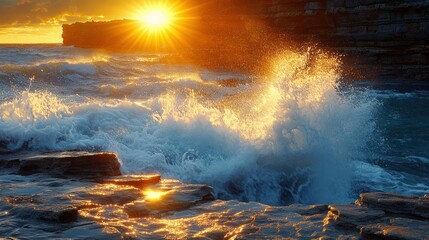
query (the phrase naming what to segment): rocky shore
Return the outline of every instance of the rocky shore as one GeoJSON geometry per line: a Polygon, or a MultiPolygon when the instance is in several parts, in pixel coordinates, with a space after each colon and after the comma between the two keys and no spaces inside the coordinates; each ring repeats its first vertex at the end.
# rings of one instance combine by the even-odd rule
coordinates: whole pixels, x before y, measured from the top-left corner
{"type": "Polygon", "coordinates": [[[158,175],[127,175],[121,173],[119,160],[115,153],[93,153],[78,151],[60,152],[16,154],[4,154],[0,156],[0,238],[12,239],[143,239],[274,239],[278,238],[301,239],[429,239],[429,196],[407,196],[390,193],[362,193],[355,203],[335,205],[310,205],[296,204],[280,207],[275,207],[257,203],[215,200],[210,186],[199,184],[188,184],[170,179],[163,179],[158,175]]]}

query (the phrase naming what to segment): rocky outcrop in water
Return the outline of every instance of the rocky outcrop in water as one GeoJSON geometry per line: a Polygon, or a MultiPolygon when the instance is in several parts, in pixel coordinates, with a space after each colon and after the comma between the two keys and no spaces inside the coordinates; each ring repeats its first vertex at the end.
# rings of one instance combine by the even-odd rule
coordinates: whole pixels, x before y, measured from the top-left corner
{"type": "Polygon", "coordinates": [[[112,176],[117,176],[121,175],[120,164],[115,153],[92,153],[81,151],[73,151],[69,152],[57,152],[49,153],[51,152],[37,154],[33,153],[28,153],[4,155],[0,159],[0,167],[4,167],[8,169],[10,173],[16,173],[22,175],[30,175],[39,173],[48,174],[54,176],[77,176],[89,178],[112,176]]]}
{"type": "Polygon", "coordinates": [[[145,48],[144,42],[138,40],[141,36],[141,31],[138,30],[142,27],[138,21],[128,20],[115,20],[117,21],[105,22],[96,22],[78,23],[67,25],[63,25],[63,32],[62,36],[63,40],[63,45],[68,46],[72,45],[77,47],[86,48],[98,48],[114,50],[133,51],[144,50],[145,48]]]}
{"type": "Polygon", "coordinates": [[[262,204],[215,200],[213,196],[211,187],[199,184],[186,184],[172,179],[163,179],[158,175],[125,175],[115,176],[120,162],[114,154],[106,153],[65,152],[34,154],[0,156],[0,237],[30,239],[65,239],[69,238],[78,239],[216,239],[282,238],[303,239],[427,239],[429,230],[429,197],[405,196],[392,193],[363,193],[355,203],[336,205],[309,205],[297,204],[281,207],[274,207],[262,204]],[[37,167],[35,172],[19,172],[19,165],[31,160],[34,165],[44,165],[48,161],[48,167],[37,167]],[[95,175],[85,176],[66,169],[75,169],[77,163],[85,175],[94,170],[95,175]],[[54,159],[59,164],[54,164],[46,159],[54,159]],[[99,170],[94,164],[108,170],[99,170]],[[105,163],[100,164],[100,159],[104,159],[105,163]]]}

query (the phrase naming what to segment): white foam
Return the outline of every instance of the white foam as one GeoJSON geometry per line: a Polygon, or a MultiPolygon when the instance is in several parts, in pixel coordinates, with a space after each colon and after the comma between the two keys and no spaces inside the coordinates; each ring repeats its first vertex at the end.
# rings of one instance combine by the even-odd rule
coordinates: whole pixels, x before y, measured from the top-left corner
{"type": "Polygon", "coordinates": [[[65,74],[77,74],[75,73],[82,75],[92,75],[97,73],[96,68],[91,64],[85,63],[87,64],[76,64],[64,63],[60,69],[61,72],[65,74]]]}
{"type": "Polygon", "coordinates": [[[379,166],[364,162],[357,161],[353,163],[355,167],[358,174],[355,175],[356,181],[357,184],[371,191],[376,191],[395,192],[405,194],[418,195],[422,195],[426,194],[429,190],[429,186],[422,183],[413,184],[404,182],[405,176],[398,172],[389,172],[379,166]]]}
{"type": "MultiPolygon", "coordinates": [[[[309,53],[285,52],[275,58],[273,71],[258,77],[246,86],[224,87],[203,80],[194,68],[173,68],[169,72],[161,74],[162,68],[152,73],[154,78],[124,86],[124,82],[101,84],[102,95],[135,96],[130,99],[115,100],[97,97],[86,98],[69,96],[65,98],[47,91],[25,91],[18,93],[14,100],[1,104],[0,136],[9,142],[9,149],[19,149],[23,147],[46,150],[95,149],[117,152],[122,160],[124,170],[128,172],[155,172],[187,182],[206,183],[215,187],[215,191],[222,197],[276,204],[292,202],[321,203],[345,202],[350,200],[351,183],[354,170],[350,161],[363,158],[365,154],[364,148],[374,129],[371,117],[377,105],[362,94],[345,97],[337,92],[338,68],[337,60],[321,53],[312,57],[309,53]],[[146,98],[137,95],[147,92],[146,98]]],[[[81,75],[96,74],[97,69],[90,63],[80,64],[66,64],[61,65],[61,71],[81,75]]]]}

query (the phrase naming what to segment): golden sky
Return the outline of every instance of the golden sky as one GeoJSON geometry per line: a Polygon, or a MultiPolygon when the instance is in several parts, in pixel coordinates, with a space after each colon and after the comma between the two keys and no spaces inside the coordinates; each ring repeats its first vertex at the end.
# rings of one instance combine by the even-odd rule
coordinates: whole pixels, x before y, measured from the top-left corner
{"type": "Polygon", "coordinates": [[[67,23],[107,20],[129,18],[136,18],[140,7],[152,1],[144,0],[0,0],[0,43],[62,43],[61,35],[62,31],[61,25],[67,23]]]}

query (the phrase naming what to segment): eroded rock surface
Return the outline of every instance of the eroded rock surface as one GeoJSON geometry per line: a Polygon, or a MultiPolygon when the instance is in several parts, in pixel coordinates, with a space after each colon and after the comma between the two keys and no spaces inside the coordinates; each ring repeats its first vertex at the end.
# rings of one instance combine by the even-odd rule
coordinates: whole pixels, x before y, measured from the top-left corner
{"type": "Polygon", "coordinates": [[[369,193],[361,194],[360,198],[357,200],[356,204],[362,206],[367,206],[383,210],[387,212],[407,215],[411,215],[428,219],[429,217],[429,198],[425,196],[423,197],[398,195],[393,193],[375,192],[377,193],[369,193]]]}
{"type": "Polygon", "coordinates": [[[370,224],[365,226],[361,228],[361,236],[371,238],[390,239],[411,239],[416,240],[425,239],[429,239],[429,225],[427,221],[416,220],[407,218],[393,218],[384,223],[370,224]]]}
{"type": "Polygon", "coordinates": [[[327,217],[328,219],[332,219],[336,224],[341,226],[354,228],[358,228],[369,221],[376,221],[380,219],[385,216],[385,212],[380,210],[364,207],[360,207],[355,205],[349,204],[345,204],[343,205],[333,205],[329,206],[329,211],[327,217]]]}
{"type": "MultiPolygon", "coordinates": [[[[0,176],[0,238],[45,239],[51,238],[60,239],[188,239],[276,239],[280,238],[295,239],[427,239],[429,230],[428,197],[404,196],[391,193],[363,193],[355,203],[336,205],[314,205],[294,204],[282,207],[275,207],[262,204],[215,200],[213,196],[211,187],[199,184],[187,184],[173,179],[163,179],[158,175],[137,175],[109,176],[94,178],[59,178],[52,175],[52,167],[38,168],[37,174],[23,176],[11,171],[7,161],[3,166],[4,174],[0,176]]],[[[22,159],[14,159],[15,169],[19,168],[22,159]]],[[[45,158],[38,157],[30,161],[45,163],[45,158]]],[[[69,157],[69,152],[55,155],[69,157]]],[[[89,165],[81,167],[88,168],[94,164],[87,160],[89,165]]]]}

